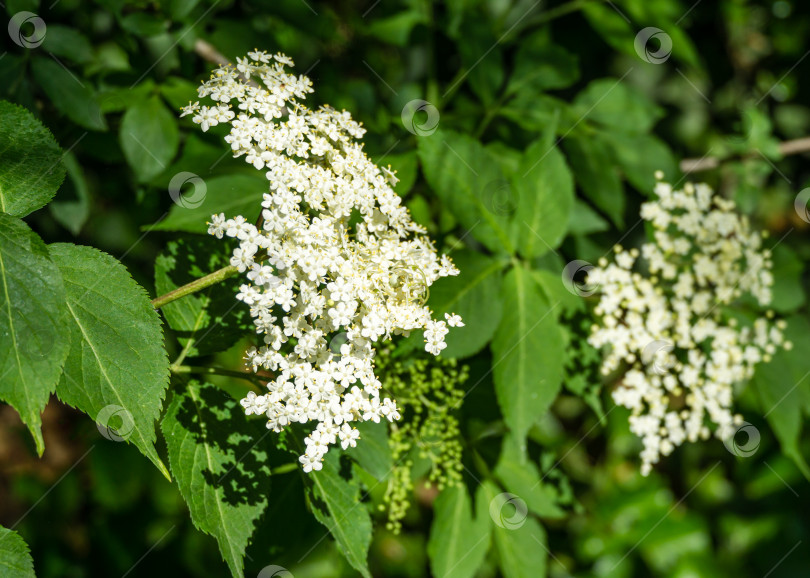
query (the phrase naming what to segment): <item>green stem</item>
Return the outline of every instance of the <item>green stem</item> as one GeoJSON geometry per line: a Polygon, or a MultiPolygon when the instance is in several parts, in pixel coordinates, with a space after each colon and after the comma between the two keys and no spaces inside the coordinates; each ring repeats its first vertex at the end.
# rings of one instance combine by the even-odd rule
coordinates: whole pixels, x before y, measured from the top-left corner
{"type": "Polygon", "coordinates": [[[236,267],[229,265],[201,278],[195,280],[191,282],[152,300],[152,304],[155,309],[159,309],[167,304],[180,298],[194,293],[223,281],[238,274],[238,270],[236,267]]]}
{"type": "Polygon", "coordinates": [[[284,464],[271,469],[271,475],[278,475],[287,473],[298,470],[300,464],[296,462],[292,462],[290,463],[284,464]]]}
{"type": "MultiPolygon", "coordinates": [[[[254,384],[264,385],[261,381],[261,377],[256,375],[244,372],[228,370],[223,368],[202,366],[180,365],[172,365],[170,368],[173,373],[178,374],[187,374],[191,373],[207,375],[218,375],[243,379],[254,384]]],[[[272,379],[267,377],[266,382],[272,379]]]]}

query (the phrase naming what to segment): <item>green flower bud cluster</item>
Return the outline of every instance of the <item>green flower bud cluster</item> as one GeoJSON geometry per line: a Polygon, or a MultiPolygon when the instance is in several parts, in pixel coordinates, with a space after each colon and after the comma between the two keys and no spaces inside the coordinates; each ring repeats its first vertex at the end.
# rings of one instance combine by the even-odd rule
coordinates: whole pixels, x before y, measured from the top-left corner
{"type": "Polygon", "coordinates": [[[414,487],[414,477],[425,477],[425,487],[435,486],[439,491],[461,482],[462,462],[462,447],[458,420],[453,413],[460,407],[464,394],[461,385],[469,378],[469,368],[453,359],[423,358],[401,360],[393,359],[389,348],[380,353],[375,361],[385,391],[396,398],[403,419],[390,424],[389,442],[395,467],[390,477],[381,509],[388,510],[387,528],[394,533],[400,533],[402,520],[408,511],[414,487]]]}

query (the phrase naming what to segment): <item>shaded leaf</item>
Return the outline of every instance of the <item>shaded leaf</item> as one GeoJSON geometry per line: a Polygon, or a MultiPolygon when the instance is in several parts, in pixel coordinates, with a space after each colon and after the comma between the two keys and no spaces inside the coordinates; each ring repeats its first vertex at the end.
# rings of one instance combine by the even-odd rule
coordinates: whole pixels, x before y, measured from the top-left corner
{"type": "Polygon", "coordinates": [[[62,152],[58,144],[49,130],[45,127],[28,111],[22,107],[5,101],[0,101],[0,210],[13,216],[22,217],[44,206],[53,198],[65,178],[65,168],[60,161],[62,152]]]}
{"type": "Polygon", "coordinates": [[[32,62],[32,70],[36,81],[57,109],[78,125],[88,129],[101,131],[107,129],[107,124],[95,99],[94,94],[87,80],[83,80],[75,73],[66,68],[60,63],[46,57],[35,57],[32,62]]]}
{"type": "MultiPolygon", "coordinates": [[[[254,326],[249,317],[249,308],[236,300],[235,296],[242,281],[238,278],[229,279],[200,291],[164,305],[161,310],[169,325],[177,334],[180,342],[187,350],[186,357],[196,357],[228,349],[245,334],[255,334],[254,326]]],[[[157,258],[155,264],[155,287],[157,295],[163,295],[179,287],[229,265],[229,252],[227,244],[212,237],[189,236],[183,239],[169,242],[164,250],[157,258]]]]}
{"type": "Polygon", "coordinates": [[[624,228],[625,193],[616,167],[614,157],[608,144],[597,135],[571,135],[563,140],[563,145],[577,182],[584,193],[593,203],[599,209],[604,212],[619,229],[624,228]]]}
{"type": "Polygon", "coordinates": [[[453,262],[461,273],[457,276],[442,278],[431,286],[429,304],[437,319],[443,319],[445,313],[455,313],[461,316],[466,326],[452,329],[446,337],[447,348],[442,352],[445,357],[463,358],[477,353],[490,341],[501,319],[502,314],[501,291],[503,262],[472,251],[465,250],[453,253],[453,262]]]}
{"type": "Polygon", "coordinates": [[[167,443],[170,467],[181,493],[188,506],[195,527],[216,538],[223,557],[235,577],[242,578],[244,553],[257,521],[268,506],[270,479],[267,455],[259,442],[270,432],[259,421],[248,422],[243,410],[235,400],[214,385],[191,382],[172,394],[160,426],[167,443]]]}
{"type": "Polygon", "coordinates": [[[168,111],[160,99],[156,96],[137,103],[126,110],[122,119],[119,136],[122,150],[127,161],[140,181],[147,181],[165,170],[177,152],[179,144],[179,135],[175,115],[168,111]]]}

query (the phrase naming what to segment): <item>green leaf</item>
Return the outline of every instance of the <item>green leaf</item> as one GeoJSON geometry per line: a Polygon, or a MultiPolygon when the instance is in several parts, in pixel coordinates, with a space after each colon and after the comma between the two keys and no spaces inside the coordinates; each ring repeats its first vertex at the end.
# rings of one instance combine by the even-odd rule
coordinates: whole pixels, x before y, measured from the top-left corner
{"type": "Polygon", "coordinates": [[[606,132],[605,135],[628,181],[638,190],[646,195],[651,195],[656,183],[655,172],[659,170],[663,172],[666,180],[670,182],[679,174],[677,164],[671,152],[665,143],[653,135],[641,135],[621,134],[617,132],[606,132]]]}
{"type": "Polygon", "coordinates": [[[270,478],[266,452],[262,450],[259,443],[269,432],[261,423],[248,421],[238,403],[214,385],[190,382],[172,395],[160,427],[167,442],[170,467],[181,493],[188,506],[192,521],[199,530],[216,538],[223,557],[235,577],[242,578],[244,553],[257,521],[268,506],[270,478]]]}
{"type": "Polygon", "coordinates": [[[513,435],[510,434],[504,437],[499,461],[493,473],[509,492],[517,495],[526,502],[528,509],[539,516],[550,518],[561,518],[565,516],[565,512],[558,506],[557,494],[555,489],[551,486],[544,484],[538,468],[530,461],[521,445],[513,435]]]}
{"type": "Polygon", "coordinates": [[[0,212],[0,337],[0,398],[13,406],[19,413],[35,440],[38,453],[42,456],[44,445],[41,430],[41,414],[51,394],[55,390],[69,346],[66,322],[65,291],[59,270],[49,257],[47,248],[38,236],[22,221],[0,212]]]}
{"type": "Polygon", "coordinates": [[[611,78],[593,80],[584,90],[579,93],[574,101],[582,116],[591,121],[597,122],[615,131],[632,134],[648,132],[663,115],[663,111],[643,94],[631,88],[619,79],[611,78]]]}
{"type": "Polygon", "coordinates": [[[778,312],[783,313],[796,310],[805,303],[805,296],[801,279],[804,269],[804,265],[793,250],[786,245],[780,244],[773,251],[773,266],[772,271],[774,279],[771,308],[778,312]]]}
{"type": "Polygon", "coordinates": [[[32,61],[32,71],[36,81],[57,109],[78,125],[88,129],[102,131],[107,129],[107,125],[87,80],[83,80],[56,61],[46,57],[35,57],[32,61]]]}
{"type": "Polygon", "coordinates": [[[359,488],[356,483],[345,480],[339,473],[339,452],[333,449],[325,457],[322,470],[304,474],[307,485],[307,497],[316,519],[328,529],[335,539],[339,549],[354,569],[367,578],[372,577],[366,561],[372,533],[371,521],[368,510],[360,501],[359,488]]]}
{"type": "Polygon", "coordinates": [[[47,30],[41,46],[44,50],[57,56],[66,58],[76,63],[81,64],[85,63],[91,60],[93,55],[91,44],[85,36],[76,29],[56,24],[47,25],[47,30]]]}
{"type": "Polygon", "coordinates": [[[84,172],[75,157],[74,153],[66,153],[63,162],[67,170],[68,180],[58,197],[47,206],[54,219],[68,229],[74,236],[78,235],[87,219],[90,211],[90,196],[89,187],[84,172]],[[68,194],[72,194],[74,198],[62,200],[68,194]]]}
{"type": "Polygon", "coordinates": [[[587,198],[589,198],[597,208],[604,212],[619,229],[624,229],[625,194],[612,152],[607,142],[596,135],[571,135],[563,140],[563,145],[577,182],[587,198]]]}
{"type": "Polygon", "coordinates": [[[578,61],[577,57],[558,45],[551,44],[545,31],[539,31],[521,42],[515,58],[515,66],[506,89],[506,95],[511,95],[523,90],[527,90],[534,94],[552,89],[566,88],[576,82],[579,76],[578,61]]]}
{"type": "Polygon", "coordinates": [[[169,111],[158,97],[154,96],[138,103],[128,109],[123,116],[119,134],[120,142],[125,157],[141,183],[149,180],[165,170],[178,151],[179,135],[175,116],[169,111]]]}
{"type": "Polygon", "coordinates": [[[490,545],[491,520],[488,509],[478,509],[473,520],[471,499],[464,484],[446,487],[436,499],[433,505],[434,513],[427,550],[433,575],[445,578],[473,578],[483,562],[490,545]]]}
{"type": "Polygon", "coordinates": [[[366,29],[369,34],[387,43],[403,47],[407,45],[408,39],[414,27],[418,24],[425,21],[424,13],[419,10],[408,10],[390,17],[374,20],[366,29]]]}
{"type": "Polygon", "coordinates": [[[461,30],[463,41],[457,44],[462,64],[467,70],[465,78],[474,92],[485,105],[492,105],[504,80],[505,72],[500,40],[493,30],[492,22],[486,19],[472,18],[466,20],[462,23],[461,30]]]}
{"type": "Polygon", "coordinates": [[[32,557],[31,557],[28,546],[20,535],[13,531],[0,526],[0,573],[5,578],[36,578],[34,570],[32,557]]]}
{"type": "Polygon", "coordinates": [[[22,217],[44,206],[53,198],[65,178],[65,169],[60,161],[62,152],[50,131],[45,127],[26,109],[5,101],[0,101],[0,210],[13,216],[22,217]]]}
{"type": "Polygon", "coordinates": [[[347,451],[347,455],[356,461],[366,471],[379,481],[384,479],[393,470],[393,461],[389,444],[386,424],[382,423],[378,424],[373,422],[355,422],[355,426],[360,433],[361,443],[347,451]]]}
{"type": "Polygon", "coordinates": [[[392,154],[383,158],[383,164],[391,166],[392,170],[396,170],[396,176],[399,180],[394,188],[397,193],[401,196],[405,196],[411,189],[415,183],[418,163],[416,152],[417,151],[413,150],[406,153],[394,155],[392,154]]]}
{"type": "Polygon", "coordinates": [[[577,236],[588,235],[598,232],[602,232],[609,230],[610,226],[607,221],[603,218],[587,204],[578,199],[576,199],[570,215],[569,224],[569,234],[577,236]]]}
{"type": "Polygon", "coordinates": [[[462,317],[465,326],[452,329],[446,338],[447,347],[443,353],[445,357],[462,358],[470,356],[481,350],[491,339],[501,319],[502,313],[501,293],[503,261],[490,258],[474,251],[463,250],[453,254],[453,262],[460,271],[460,275],[439,279],[430,289],[429,305],[435,313],[436,318],[443,319],[444,313],[456,313],[462,317]]]}
{"type": "Polygon", "coordinates": [[[169,474],[154,448],[155,434],[154,422],[159,417],[169,377],[169,362],[164,346],[160,320],[145,290],[134,281],[124,266],[110,255],[90,247],[58,243],[49,246],[52,258],[62,272],[67,298],[71,343],[62,378],[57,387],[57,394],[62,401],[84,412],[104,426],[113,426],[103,423],[113,411],[124,419],[127,431],[121,433],[121,437],[132,443],[169,478],[169,474]]]}
{"type": "Polygon", "coordinates": [[[207,223],[213,214],[223,213],[229,217],[241,215],[251,222],[255,221],[260,214],[263,195],[269,191],[268,180],[261,174],[257,172],[249,174],[237,174],[212,178],[194,184],[194,193],[188,193],[189,202],[184,203],[182,199],[172,207],[167,218],[150,227],[153,230],[183,231],[201,233],[207,233],[207,223]]]}
{"type": "Polygon", "coordinates": [[[529,578],[546,575],[547,556],[548,548],[545,530],[536,520],[528,516],[521,497],[510,494],[504,495],[496,485],[486,480],[479,488],[476,497],[477,511],[488,508],[494,521],[493,532],[494,544],[498,554],[500,568],[505,578],[529,578]]]}
{"type": "MultiPolygon", "coordinates": [[[[235,296],[241,281],[237,278],[226,280],[201,291],[164,305],[161,310],[170,327],[177,332],[179,341],[187,350],[186,357],[196,357],[228,349],[245,334],[255,334],[255,329],[249,317],[249,308],[236,301],[235,296]]],[[[179,287],[229,265],[230,251],[227,244],[212,237],[189,236],[183,239],[169,242],[164,252],[159,255],[155,263],[155,287],[157,295],[163,295],[179,287]]]]}
{"type": "Polygon", "coordinates": [[[587,2],[582,5],[582,11],[589,23],[605,42],[619,52],[623,52],[635,58],[637,57],[634,47],[634,39],[637,32],[629,22],[612,7],[594,2],[587,2]]]}
{"type": "Polygon", "coordinates": [[[514,195],[496,161],[477,140],[456,132],[439,130],[433,134],[418,138],[418,153],[425,176],[431,188],[440,198],[446,207],[451,208],[456,218],[472,235],[492,251],[513,253],[513,246],[508,235],[510,217],[515,211],[514,195]]]}
{"type": "Polygon", "coordinates": [[[561,387],[564,357],[563,336],[553,312],[560,303],[549,304],[541,295],[530,273],[520,267],[515,267],[505,277],[502,294],[504,314],[491,346],[493,355],[493,372],[496,395],[506,423],[518,439],[523,440],[529,430],[550,406],[561,387]]]}
{"type": "Polygon", "coordinates": [[[810,358],[806,355],[810,348],[810,322],[800,316],[793,316],[787,320],[786,338],[793,342],[792,350],[778,349],[770,362],[758,365],[751,384],[759,397],[762,411],[780,442],[783,452],[794,461],[806,478],[810,479],[810,469],[801,451],[799,444],[804,421],[803,412],[810,415],[810,406],[807,402],[810,398],[810,358]]]}
{"type": "Polygon", "coordinates": [[[519,169],[511,182],[517,197],[517,208],[511,230],[511,238],[521,255],[529,259],[539,256],[560,245],[567,231],[574,200],[574,190],[573,179],[562,154],[551,142],[554,133],[552,128],[548,133],[528,147],[522,158],[519,169]]]}

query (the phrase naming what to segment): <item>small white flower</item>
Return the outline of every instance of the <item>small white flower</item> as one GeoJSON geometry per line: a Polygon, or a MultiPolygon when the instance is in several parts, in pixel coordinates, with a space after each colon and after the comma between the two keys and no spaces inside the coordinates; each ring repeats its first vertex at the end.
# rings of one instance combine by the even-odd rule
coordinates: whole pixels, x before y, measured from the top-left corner
{"type": "Polygon", "coordinates": [[[462,327],[465,325],[462,320],[460,316],[454,313],[451,314],[445,313],[445,319],[447,320],[447,324],[451,327],[462,327]]]}

